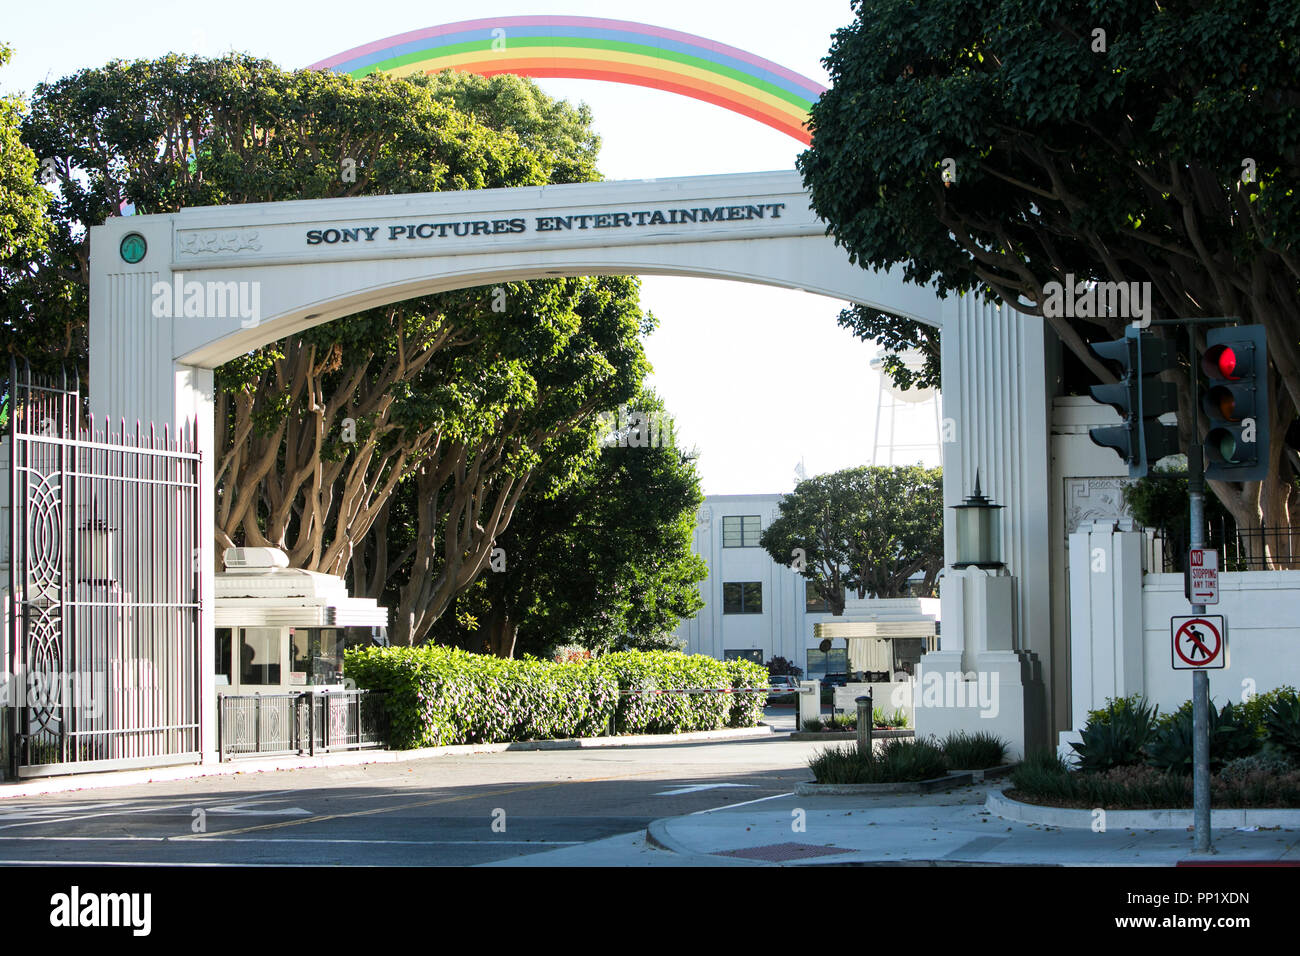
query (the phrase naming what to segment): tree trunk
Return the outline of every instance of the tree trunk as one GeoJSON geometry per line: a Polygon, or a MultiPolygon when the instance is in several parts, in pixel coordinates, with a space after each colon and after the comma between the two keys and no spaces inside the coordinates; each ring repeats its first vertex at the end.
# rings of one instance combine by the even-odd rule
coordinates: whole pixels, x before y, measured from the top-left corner
{"type": "Polygon", "coordinates": [[[487,626],[487,640],[490,651],[496,656],[504,658],[512,658],[514,650],[518,625],[518,621],[511,618],[508,611],[494,607],[489,616],[487,626]]]}

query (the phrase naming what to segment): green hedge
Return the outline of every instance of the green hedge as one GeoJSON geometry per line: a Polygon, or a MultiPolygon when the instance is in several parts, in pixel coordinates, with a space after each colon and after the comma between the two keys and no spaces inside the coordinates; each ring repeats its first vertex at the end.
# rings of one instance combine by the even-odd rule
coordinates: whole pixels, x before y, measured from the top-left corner
{"type": "Polygon", "coordinates": [[[532,659],[510,660],[439,646],[411,648],[356,648],[346,651],[345,674],[360,687],[383,692],[389,719],[389,746],[400,749],[453,744],[595,736],[605,733],[614,714],[616,733],[670,733],[756,725],[763,714],[764,694],[619,694],[618,690],[647,690],[694,687],[724,688],[767,685],[766,669],[747,661],[722,662],[705,656],[665,652],[622,652],[595,659],[556,663],[532,659]]]}
{"type": "MultiPolygon", "coordinates": [[[[631,693],[620,695],[615,726],[617,734],[674,733],[756,725],[762,717],[766,694],[677,694],[631,693]]],[[[625,651],[606,655],[593,661],[592,665],[615,680],[620,690],[645,692],[664,689],[761,687],[767,685],[768,675],[765,668],[752,662],[740,660],[723,662],[704,655],[687,655],[678,653],[625,651]]]]}

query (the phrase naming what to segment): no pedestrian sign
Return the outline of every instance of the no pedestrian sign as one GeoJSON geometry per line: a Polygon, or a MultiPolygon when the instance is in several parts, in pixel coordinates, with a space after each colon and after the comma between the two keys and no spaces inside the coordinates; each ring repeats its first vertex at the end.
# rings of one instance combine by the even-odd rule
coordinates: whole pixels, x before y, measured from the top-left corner
{"type": "Polygon", "coordinates": [[[1219,604],[1219,552],[1215,549],[1197,548],[1189,550],[1189,599],[1192,604],[1219,604]]]}
{"type": "Polygon", "coordinates": [[[1222,669],[1227,667],[1227,649],[1225,620],[1223,616],[1171,617],[1171,630],[1172,638],[1171,657],[1173,669],[1222,669]]]}

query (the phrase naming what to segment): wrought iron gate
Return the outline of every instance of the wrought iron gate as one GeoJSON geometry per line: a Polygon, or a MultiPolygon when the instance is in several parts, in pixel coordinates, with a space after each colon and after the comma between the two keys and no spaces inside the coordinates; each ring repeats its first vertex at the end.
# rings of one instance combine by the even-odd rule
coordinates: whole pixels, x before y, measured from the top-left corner
{"type": "Polygon", "coordinates": [[[192,427],[183,435],[125,430],[96,432],[93,417],[84,428],[78,383],[45,381],[12,366],[8,396],[9,574],[6,704],[11,771],[30,776],[198,761],[200,748],[198,543],[199,525],[199,460],[192,427]]]}

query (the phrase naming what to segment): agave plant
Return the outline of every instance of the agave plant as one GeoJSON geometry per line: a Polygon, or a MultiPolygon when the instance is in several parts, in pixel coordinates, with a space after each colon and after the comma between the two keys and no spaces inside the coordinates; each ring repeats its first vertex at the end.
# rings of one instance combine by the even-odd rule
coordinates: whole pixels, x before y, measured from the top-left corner
{"type": "Polygon", "coordinates": [[[1300,762],[1300,695],[1292,694],[1279,694],[1264,715],[1265,741],[1269,748],[1283,753],[1293,761],[1300,762]]]}
{"type": "MultiPolygon", "coordinates": [[[[1249,723],[1244,718],[1240,709],[1229,702],[1217,711],[1212,702],[1209,711],[1210,770],[1217,770],[1227,762],[1248,756],[1258,751],[1260,743],[1249,723]]],[[[1148,763],[1155,767],[1184,774],[1192,773],[1194,758],[1194,724],[1191,708],[1179,711],[1148,745],[1146,749],[1148,763]]]]}
{"type": "Polygon", "coordinates": [[[1143,762],[1143,751],[1152,737],[1159,709],[1138,698],[1128,698],[1110,702],[1106,709],[1093,717],[1081,732],[1082,741],[1071,744],[1078,757],[1079,769],[1089,772],[1099,772],[1119,766],[1135,765],[1143,762]]]}

